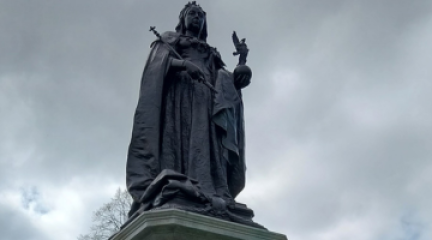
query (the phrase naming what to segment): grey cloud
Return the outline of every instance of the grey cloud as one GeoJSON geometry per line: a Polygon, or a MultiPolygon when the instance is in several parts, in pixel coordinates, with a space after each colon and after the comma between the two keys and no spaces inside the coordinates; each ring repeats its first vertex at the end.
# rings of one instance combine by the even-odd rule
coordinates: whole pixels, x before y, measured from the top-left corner
{"type": "Polygon", "coordinates": [[[9,209],[8,210],[8,206],[0,205],[0,225],[2,229],[2,239],[9,239],[42,240],[47,238],[41,233],[38,229],[34,227],[32,223],[20,212],[9,209]]]}
{"type": "MultiPolygon", "coordinates": [[[[432,60],[430,41],[432,3],[428,1],[302,1],[298,0],[248,1],[198,1],[207,12],[209,23],[209,43],[217,47],[230,69],[236,65],[230,36],[233,30],[246,39],[250,50],[248,62],[254,72],[253,84],[244,91],[246,115],[248,175],[252,182],[280,179],[281,190],[271,197],[262,189],[261,198],[243,200],[256,211],[256,219],[270,229],[303,239],[313,239],[330,233],[346,222],[376,225],[371,234],[362,238],[367,240],[398,238],[429,239],[432,233],[430,217],[430,194],[425,190],[431,187],[431,131],[430,94],[432,73],[428,66],[432,60]],[[407,218],[406,207],[417,213],[407,218]]],[[[0,185],[9,186],[14,183],[63,188],[75,178],[95,180],[98,184],[124,184],[125,159],[131,131],[132,118],[138,95],[139,80],[153,35],[147,30],[150,25],[156,25],[159,31],[173,30],[177,22],[178,13],[186,1],[47,1],[11,1],[1,1],[0,27],[2,34],[0,49],[0,132],[3,137],[0,146],[0,174],[5,179],[0,185]]],[[[246,191],[255,191],[255,185],[248,185],[246,191]]],[[[2,210],[2,218],[12,213],[2,210]]],[[[88,219],[93,210],[88,208],[88,219]]]]}

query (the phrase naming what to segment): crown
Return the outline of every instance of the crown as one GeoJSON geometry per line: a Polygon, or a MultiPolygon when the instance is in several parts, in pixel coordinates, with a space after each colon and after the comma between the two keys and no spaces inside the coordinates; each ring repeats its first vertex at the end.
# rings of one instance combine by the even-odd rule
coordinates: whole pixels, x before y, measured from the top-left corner
{"type": "Polygon", "coordinates": [[[185,8],[188,8],[194,6],[200,7],[200,5],[195,2],[197,1],[191,1],[193,2],[188,2],[185,6],[185,8]]]}

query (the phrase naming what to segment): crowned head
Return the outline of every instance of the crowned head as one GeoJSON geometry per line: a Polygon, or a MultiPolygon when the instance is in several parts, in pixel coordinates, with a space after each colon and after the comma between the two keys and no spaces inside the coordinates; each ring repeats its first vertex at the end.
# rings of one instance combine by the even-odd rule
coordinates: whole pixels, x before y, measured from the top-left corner
{"type": "Polygon", "coordinates": [[[181,34],[185,34],[187,30],[188,31],[196,33],[196,34],[200,40],[206,41],[207,35],[207,31],[206,14],[204,10],[195,2],[197,1],[192,1],[185,5],[185,6],[180,13],[179,18],[179,22],[176,27],[176,31],[181,34]]]}

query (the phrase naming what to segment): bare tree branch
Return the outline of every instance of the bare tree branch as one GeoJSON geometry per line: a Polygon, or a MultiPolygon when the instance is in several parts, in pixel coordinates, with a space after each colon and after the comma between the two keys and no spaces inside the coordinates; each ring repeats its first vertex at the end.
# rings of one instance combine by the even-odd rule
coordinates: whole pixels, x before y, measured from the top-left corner
{"type": "Polygon", "coordinates": [[[130,208],[132,203],[132,199],[127,191],[120,188],[118,188],[113,198],[111,198],[111,201],[105,204],[93,213],[93,224],[90,228],[90,233],[83,235],[78,236],[77,240],[105,240],[115,233],[120,230],[121,225],[127,220],[127,214],[130,208]]]}

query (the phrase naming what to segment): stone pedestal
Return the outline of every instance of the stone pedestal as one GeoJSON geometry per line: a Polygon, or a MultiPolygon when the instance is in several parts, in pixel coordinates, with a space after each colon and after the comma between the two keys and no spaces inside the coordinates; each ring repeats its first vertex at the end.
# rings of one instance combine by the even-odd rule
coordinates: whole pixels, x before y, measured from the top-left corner
{"type": "Polygon", "coordinates": [[[270,232],[266,230],[250,227],[240,224],[225,221],[214,218],[180,210],[172,209],[166,209],[168,210],[149,211],[142,214],[135,219],[119,232],[110,238],[110,240],[287,240],[286,236],[281,234],[270,232]]]}

